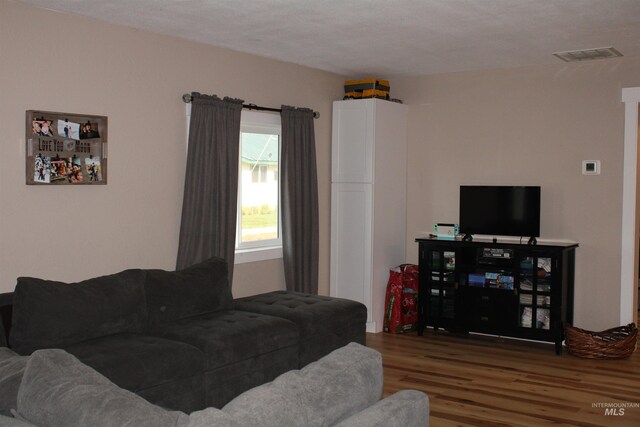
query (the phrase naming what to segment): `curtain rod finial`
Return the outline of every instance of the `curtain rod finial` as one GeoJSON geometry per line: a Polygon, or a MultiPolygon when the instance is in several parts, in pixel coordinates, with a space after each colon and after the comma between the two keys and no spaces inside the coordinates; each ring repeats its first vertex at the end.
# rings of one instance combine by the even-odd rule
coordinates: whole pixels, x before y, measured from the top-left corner
{"type": "Polygon", "coordinates": [[[190,103],[192,101],[192,97],[191,94],[186,93],[182,95],[183,102],[188,103],[190,103]]]}
{"type": "Polygon", "coordinates": [[[316,120],[317,119],[320,117],[320,112],[316,111],[314,111],[313,116],[316,120]]]}

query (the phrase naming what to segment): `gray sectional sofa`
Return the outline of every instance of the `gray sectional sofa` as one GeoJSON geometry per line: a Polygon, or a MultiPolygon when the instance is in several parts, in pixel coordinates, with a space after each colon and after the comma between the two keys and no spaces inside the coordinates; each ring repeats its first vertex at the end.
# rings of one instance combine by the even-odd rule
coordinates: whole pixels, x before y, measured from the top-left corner
{"type": "Polygon", "coordinates": [[[230,290],[226,261],[214,258],[177,272],[134,269],[71,284],[26,277],[19,278],[14,292],[0,295],[0,342],[21,355],[29,355],[41,349],[62,349],[107,378],[121,388],[133,392],[154,404],[188,413],[208,407],[221,408],[241,393],[272,380],[285,372],[298,369],[351,342],[365,344],[366,307],[353,301],[282,291],[234,301],[230,290]]]}
{"type": "Polygon", "coordinates": [[[191,427],[220,426],[225,427],[254,426],[269,427],[321,426],[362,427],[428,427],[429,405],[427,396],[421,392],[405,390],[379,401],[383,381],[381,357],[378,352],[355,343],[351,343],[308,365],[300,370],[293,370],[279,376],[275,380],[244,392],[220,409],[208,408],[188,414],[180,411],[170,411],[150,403],[135,394],[119,387],[72,355],[60,349],[37,350],[31,356],[20,356],[5,348],[0,350],[0,407],[11,407],[12,417],[0,415],[0,425],[21,427],[32,426],[51,426],[78,427],[82,426],[191,427]]]}

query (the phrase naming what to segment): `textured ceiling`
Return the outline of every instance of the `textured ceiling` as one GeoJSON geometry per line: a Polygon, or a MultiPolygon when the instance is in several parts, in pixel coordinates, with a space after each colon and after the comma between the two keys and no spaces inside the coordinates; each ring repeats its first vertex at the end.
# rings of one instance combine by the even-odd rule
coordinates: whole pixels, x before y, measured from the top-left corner
{"type": "Polygon", "coordinates": [[[19,0],[24,3],[95,18],[104,21],[165,34],[333,72],[350,77],[374,76],[379,77],[410,76],[483,69],[506,68],[542,64],[561,63],[552,52],[612,46],[627,56],[640,56],[640,0],[19,0]]]}

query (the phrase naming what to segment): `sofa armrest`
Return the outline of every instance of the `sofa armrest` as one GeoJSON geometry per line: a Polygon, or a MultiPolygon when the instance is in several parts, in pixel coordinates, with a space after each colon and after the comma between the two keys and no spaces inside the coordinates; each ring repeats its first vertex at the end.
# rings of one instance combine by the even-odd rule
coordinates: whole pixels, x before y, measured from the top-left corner
{"type": "Polygon", "coordinates": [[[336,427],[424,427],[429,425],[429,402],[428,397],[425,393],[414,390],[402,390],[378,402],[364,410],[344,420],[336,425],[336,427]]]}
{"type": "MultiPolygon", "coordinates": [[[[10,349],[5,347],[0,347],[0,415],[10,416],[12,409],[16,409],[17,405],[17,398],[28,357],[18,355],[10,349]]],[[[0,420],[0,426],[4,425],[0,420]]]]}
{"type": "Polygon", "coordinates": [[[90,367],[81,363],[77,358],[61,349],[45,349],[34,352],[28,359],[17,398],[17,415],[28,422],[38,426],[57,426],[74,427],[87,426],[116,427],[127,426],[172,427],[188,425],[189,417],[180,411],[169,411],[150,403],[141,397],[129,391],[120,388],[90,367]]]}

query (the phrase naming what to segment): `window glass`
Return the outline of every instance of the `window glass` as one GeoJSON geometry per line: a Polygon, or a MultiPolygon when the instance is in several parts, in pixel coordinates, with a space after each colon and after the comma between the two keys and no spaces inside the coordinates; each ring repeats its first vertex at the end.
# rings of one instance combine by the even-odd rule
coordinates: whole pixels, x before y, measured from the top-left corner
{"type": "Polygon", "coordinates": [[[240,144],[239,188],[237,249],[281,246],[280,230],[279,176],[280,140],[280,125],[255,124],[248,120],[243,120],[241,125],[240,144]]]}

